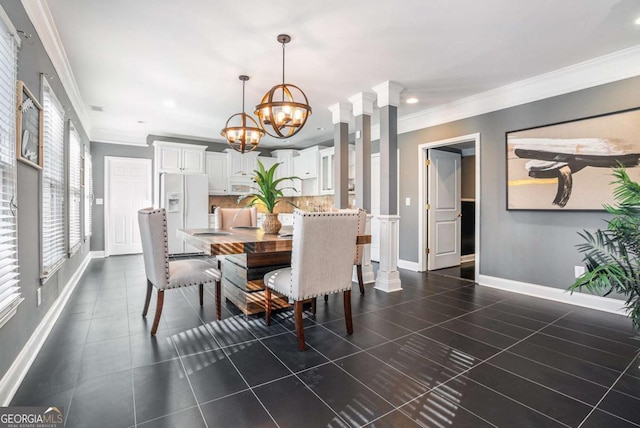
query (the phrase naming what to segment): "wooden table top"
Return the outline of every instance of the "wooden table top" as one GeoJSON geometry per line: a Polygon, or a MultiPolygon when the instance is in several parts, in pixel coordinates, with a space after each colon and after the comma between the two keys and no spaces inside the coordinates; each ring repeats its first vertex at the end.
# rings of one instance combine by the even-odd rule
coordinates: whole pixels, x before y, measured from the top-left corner
{"type": "MultiPolygon", "coordinates": [[[[292,226],[286,226],[281,228],[280,235],[267,234],[260,228],[236,227],[229,229],[177,229],[177,236],[188,244],[210,255],[241,254],[253,254],[292,251],[292,226]]],[[[371,244],[371,235],[358,235],[356,245],[371,244]]]]}

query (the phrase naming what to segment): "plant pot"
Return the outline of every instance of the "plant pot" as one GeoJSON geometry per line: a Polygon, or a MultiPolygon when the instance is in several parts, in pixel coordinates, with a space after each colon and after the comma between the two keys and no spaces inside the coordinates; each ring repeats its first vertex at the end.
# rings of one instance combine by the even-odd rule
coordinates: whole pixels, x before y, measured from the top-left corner
{"type": "Polygon", "coordinates": [[[266,213],[262,223],[262,228],[266,234],[277,234],[280,230],[282,225],[278,218],[278,213],[266,213]]]}

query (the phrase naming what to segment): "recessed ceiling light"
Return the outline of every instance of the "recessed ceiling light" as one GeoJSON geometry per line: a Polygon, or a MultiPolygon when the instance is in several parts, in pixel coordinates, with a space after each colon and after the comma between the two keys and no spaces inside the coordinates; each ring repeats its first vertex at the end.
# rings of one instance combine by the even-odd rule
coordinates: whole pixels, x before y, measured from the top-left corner
{"type": "Polygon", "coordinates": [[[139,124],[145,124],[146,122],[147,121],[139,120],[136,122],[139,124]]]}
{"type": "Polygon", "coordinates": [[[316,130],[318,131],[322,131],[326,129],[323,127],[317,127],[316,130]]]}
{"type": "Polygon", "coordinates": [[[166,108],[175,108],[175,102],[172,100],[168,99],[164,101],[163,102],[163,106],[166,108]]]}
{"type": "Polygon", "coordinates": [[[412,98],[408,98],[406,101],[407,104],[414,104],[418,103],[419,100],[415,97],[410,97],[412,98]]]}
{"type": "Polygon", "coordinates": [[[640,25],[640,17],[636,19],[635,22],[636,25],[640,25]]]}

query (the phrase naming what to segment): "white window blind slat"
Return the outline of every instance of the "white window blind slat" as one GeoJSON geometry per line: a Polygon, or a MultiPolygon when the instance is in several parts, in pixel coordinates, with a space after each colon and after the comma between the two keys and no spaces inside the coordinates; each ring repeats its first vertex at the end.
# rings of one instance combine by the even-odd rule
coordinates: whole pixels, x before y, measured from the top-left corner
{"type": "Polygon", "coordinates": [[[81,175],[82,149],[80,137],[74,125],[69,120],[69,214],[69,253],[73,252],[80,245],[81,237],[80,211],[81,199],[81,175]]]}
{"type": "Polygon", "coordinates": [[[0,328],[15,314],[17,306],[24,300],[20,294],[17,252],[17,227],[13,206],[13,202],[16,191],[15,128],[16,118],[15,114],[16,98],[17,60],[17,48],[15,39],[9,35],[10,31],[4,21],[0,19],[0,328]]]}
{"type": "Polygon", "coordinates": [[[87,238],[92,235],[92,208],[94,196],[93,193],[92,166],[92,158],[89,151],[88,145],[85,149],[85,167],[84,171],[85,177],[85,189],[84,224],[84,237],[87,238]]]}
{"type": "Polygon", "coordinates": [[[46,79],[42,79],[43,89],[43,161],[42,184],[42,259],[43,263],[42,270],[45,277],[50,275],[66,256],[65,223],[65,178],[64,155],[64,110],[51,88],[46,79]]]}

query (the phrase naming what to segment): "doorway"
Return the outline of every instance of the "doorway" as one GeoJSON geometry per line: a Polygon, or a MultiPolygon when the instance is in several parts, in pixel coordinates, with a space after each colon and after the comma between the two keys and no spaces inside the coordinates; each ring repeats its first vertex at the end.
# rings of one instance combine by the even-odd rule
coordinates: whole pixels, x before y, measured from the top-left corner
{"type": "MultiPolygon", "coordinates": [[[[467,278],[471,276],[476,279],[479,273],[480,243],[480,134],[471,134],[444,140],[436,141],[419,145],[419,206],[423,207],[419,219],[419,264],[421,272],[446,267],[450,269],[452,276],[467,278]],[[449,224],[445,223],[441,230],[455,237],[455,247],[449,242],[449,250],[460,250],[460,256],[449,258],[447,263],[435,263],[432,252],[439,243],[447,242],[442,233],[438,237],[435,232],[429,233],[429,216],[432,212],[433,206],[429,203],[435,200],[435,195],[429,194],[440,191],[439,197],[448,202],[455,201],[455,217],[459,216],[460,229],[456,229],[452,218],[449,224]],[[428,166],[429,150],[439,150],[431,153],[440,153],[445,152],[458,153],[465,164],[466,178],[459,195],[454,195],[455,185],[446,183],[442,184],[442,180],[451,180],[449,172],[453,171],[453,167],[445,167],[444,178],[440,178],[441,184],[438,189],[429,185],[429,169],[434,167],[433,163],[428,166]],[[468,189],[471,181],[471,190],[468,189]],[[472,231],[469,238],[470,227],[472,231]]],[[[431,219],[433,226],[435,214],[431,219]]]]}
{"type": "Polygon", "coordinates": [[[138,210],[152,205],[152,186],[151,159],[112,157],[105,157],[105,256],[141,253],[142,251],[137,215],[138,210]]]}

